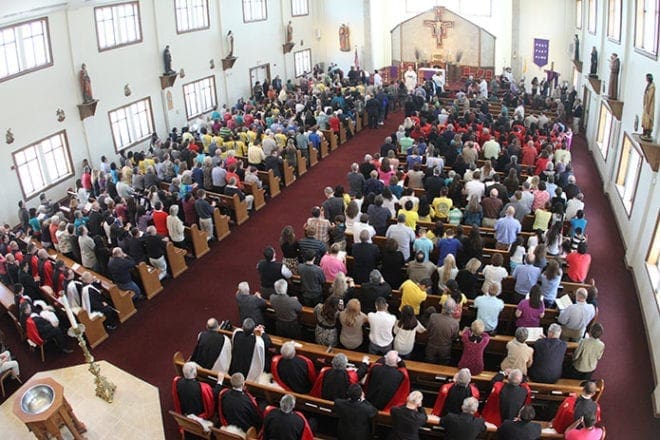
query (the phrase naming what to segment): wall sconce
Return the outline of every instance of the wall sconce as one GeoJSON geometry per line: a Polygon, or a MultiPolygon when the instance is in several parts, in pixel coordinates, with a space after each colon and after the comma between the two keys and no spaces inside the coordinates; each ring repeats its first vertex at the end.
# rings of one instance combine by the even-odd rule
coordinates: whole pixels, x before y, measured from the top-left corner
{"type": "Polygon", "coordinates": [[[215,67],[214,60],[212,59],[210,59],[209,64],[210,69],[214,69],[215,67]]]}

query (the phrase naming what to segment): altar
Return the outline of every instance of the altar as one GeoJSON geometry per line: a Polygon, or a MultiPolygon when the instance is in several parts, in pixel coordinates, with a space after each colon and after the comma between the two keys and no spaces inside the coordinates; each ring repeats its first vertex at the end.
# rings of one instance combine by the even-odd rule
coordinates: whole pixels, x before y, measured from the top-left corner
{"type": "MultiPolygon", "coordinates": [[[[87,430],[83,437],[90,440],[101,439],[165,439],[158,388],[118,368],[106,361],[97,361],[104,375],[117,386],[113,403],[109,404],[95,395],[94,377],[88,372],[88,364],[41,372],[34,375],[29,381],[41,378],[51,378],[63,386],[64,394],[77,418],[86,426],[87,430]]],[[[22,393],[14,393],[0,407],[0,424],[3,438],[15,440],[20,439],[34,439],[35,437],[15,415],[12,411],[15,399],[20,399],[22,393]]],[[[64,426],[61,431],[62,437],[67,440],[75,438],[64,426]]]]}

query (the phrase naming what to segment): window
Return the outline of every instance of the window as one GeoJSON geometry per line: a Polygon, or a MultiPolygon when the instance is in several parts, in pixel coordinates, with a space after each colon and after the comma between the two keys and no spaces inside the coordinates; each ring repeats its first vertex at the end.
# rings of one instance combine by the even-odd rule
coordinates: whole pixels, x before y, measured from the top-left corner
{"type": "Polygon", "coordinates": [[[40,19],[0,28],[0,81],[53,65],[52,60],[49,36],[48,21],[46,17],[40,19]]]}
{"type": "Polygon", "coordinates": [[[582,0],[576,0],[576,28],[578,29],[582,29],[583,25],[583,4],[582,0]]]}
{"type": "Polygon", "coordinates": [[[660,219],[656,221],[656,222],[654,235],[649,249],[646,261],[647,267],[655,293],[659,306],[660,304],[660,219]]]}
{"type": "Polygon", "coordinates": [[[636,144],[635,145],[627,133],[624,138],[618,169],[616,180],[616,188],[621,198],[627,213],[629,217],[632,210],[636,189],[638,182],[642,160],[642,156],[636,144]]]}
{"type": "Polygon", "coordinates": [[[198,30],[209,29],[208,0],[175,0],[175,12],[177,33],[182,33],[198,30]]]}
{"type": "Polygon", "coordinates": [[[307,49],[295,52],[294,53],[294,68],[295,76],[298,77],[311,72],[311,49],[307,49]]]}
{"type": "Polygon", "coordinates": [[[597,0],[588,0],[588,21],[587,26],[588,32],[592,34],[596,34],[597,20],[597,0]]]}
{"type": "Polygon", "coordinates": [[[621,0],[608,0],[608,9],[607,30],[607,34],[608,38],[619,43],[621,39],[621,22],[622,4],[621,0]]]}
{"type": "Polygon", "coordinates": [[[295,17],[298,16],[305,16],[309,14],[309,0],[291,0],[291,7],[292,11],[291,15],[295,17]]]}
{"type": "Polygon", "coordinates": [[[660,5],[660,0],[636,0],[636,7],[635,36],[635,47],[644,53],[649,54],[656,58],[658,51],[658,28],[660,5]]]}
{"type": "Polygon", "coordinates": [[[492,15],[491,6],[491,0],[461,0],[460,5],[460,9],[461,13],[465,15],[480,16],[485,16],[489,17],[492,15]]]}
{"type": "Polygon", "coordinates": [[[28,199],[63,180],[73,176],[73,169],[66,134],[64,130],[13,153],[13,157],[15,168],[18,174],[19,180],[24,197],[28,199]]]}
{"type": "Polygon", "coordinates": [[[601,103],[597,137],[597,145],[604,160],[607,160],[609,148],[610,147],[612,130],[613,116],[609,109],[605,103],[601,103]]]}
{"type": "Polygon", "coordinates": [[[154,125],[150,97],[108,112],[112,132],[115,149],[118,152],[150,137],[154,129],[154,125]]]}
{"type": "Polygon", "coordinates": [[[263,21],[267,19],[267,13],[266,0],[242,0],[243,10],[243,21],[247,23],[248,22],[263,21]]]}
{"type": "Polygon", "coordinates": [[[139,10],[139,2],[129,2],[103,7],[95,7],[95,13],[98,48],[101,51],[141,42],[142,40],[139,10]]]}
{"type": "Polygon", "coordinates": [[[215,77],[211,76],[197,81],[186,84],[183,87],[187,119],[192,119],[200,115],[213,109],[216,105],[216,96],[215,77]]]}

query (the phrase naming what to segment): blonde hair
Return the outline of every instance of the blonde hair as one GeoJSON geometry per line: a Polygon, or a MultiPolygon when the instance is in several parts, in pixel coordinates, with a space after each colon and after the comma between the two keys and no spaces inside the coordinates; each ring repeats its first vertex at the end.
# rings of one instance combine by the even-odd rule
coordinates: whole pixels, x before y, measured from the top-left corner
{"type": "Polygon", "coordinates": [[[440,280],[442,284],[446,284],[446,283],[451,277],[452,270],[456,268],[456,264],[454,255],[450,253],[445,258],[443,261],[442,272],[440,275],[440,280]]]}
{"type": "Polygon", "coordinates": [[[478,270],[481,266],[481,264],[480,260],[474,257],[466,262],[465,269],[474,274],[476,274],[478,270]]]}
{"type": "Polygon", "coordinates": [[[485,330],[485,326],[483,321],[479,319],[477,319],[471,323],[471,331],[473,335],[477,336],[481,336],[485,330]]]}
{"type": "Polygon", "coordinates": [[[359,299],[354,298],[349,300],[346,307],[345,312],[344,310],[345,316],[345,322],[348,327],[355,327],[358,323],[361,313],[361,305],[359,299]]]}

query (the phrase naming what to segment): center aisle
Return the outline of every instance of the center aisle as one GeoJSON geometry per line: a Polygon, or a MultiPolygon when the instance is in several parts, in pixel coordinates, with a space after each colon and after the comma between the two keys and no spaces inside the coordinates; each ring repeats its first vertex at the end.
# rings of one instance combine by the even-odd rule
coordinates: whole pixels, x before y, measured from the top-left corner
{"type": "Polygon", "coordinates": [[[301,237],[303,223],[310,214],[311,208],[323,202],[323,187],[340,184],[347,188],[346,176],[353,161],[360,161],[364,154],[378,150],[385,137],[396,131],[402,116],[398,113],[389,116],[384,126],[374,130],[364,129],[355,137],[334,151],[272,200],[267,200],[267,205],[239,227],[232,227],[232,234],[222,242],[212,244],[210,252],[198,261],[192,261],[187,271],[177,279],[167,281],[163,292],[143,305],[137,315],[120,326],[113,336],[95,350],[95,357],[109,361],[132,374],[136,375],[159,388],[167,438],[177,438],[176,426],[167,411],[172,409],[171,382],[174,372],[171,355],[180,349],[185,357],[191,353],[198,333],[203,329],[208,318],[231,319],[234,326],[238,324],[238,313],[234,297],[238,282],[247,280],[254,292],[259,286],[256,264],[262,257],[262,250],[267,245],[275,246],[280,260],[278,240],[282,226],[289,224],[294,226],[297,236],[301,237]]]}

